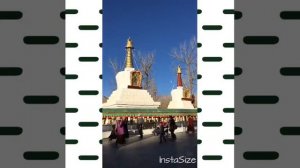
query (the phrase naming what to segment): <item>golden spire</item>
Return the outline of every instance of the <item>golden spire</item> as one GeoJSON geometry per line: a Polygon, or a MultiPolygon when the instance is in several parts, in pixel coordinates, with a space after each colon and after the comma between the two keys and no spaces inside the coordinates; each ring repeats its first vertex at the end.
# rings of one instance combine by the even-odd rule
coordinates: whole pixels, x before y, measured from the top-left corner
{"type": "Polygon", "coordinates": [[[126,47],[126,68],[133,68],[132,57],[133,53],[132,50],[134,49],[132,40],[129,38],[128,37],[127,43],[125,49],[126,47]]]}
{"type": "Polygon", "coordinates": [[[179,66],[178,65],[177,72],[178,73],[183,73],[181,71],[181,67],[179,66]]]}

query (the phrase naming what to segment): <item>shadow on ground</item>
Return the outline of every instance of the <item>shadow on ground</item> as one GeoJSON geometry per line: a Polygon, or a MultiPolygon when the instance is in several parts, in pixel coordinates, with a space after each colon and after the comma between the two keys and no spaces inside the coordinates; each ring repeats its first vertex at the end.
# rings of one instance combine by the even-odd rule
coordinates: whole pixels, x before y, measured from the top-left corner
{"type": "Polygon", "coordinates": [[[160,163],[160,158],[171,158],[169,157],[177,158],[183,156],[180,158],[197,158],[197,135],[195,134],[177,133],[177,140],[173,142],[170,138],[166,143],[159,144],[159,137],[157,136],[150,135],[141,140],[137,136],[133,137],[128,140],[127,144],[121,145],[116,146],[115,141],[110,141],[112,142],[105,141],[103,145],[103,167],[106,168],[139,168],[137,167],[146,168],[196,168],[198,163],[188,163],[190,164],[182,163],[160,163]]]}

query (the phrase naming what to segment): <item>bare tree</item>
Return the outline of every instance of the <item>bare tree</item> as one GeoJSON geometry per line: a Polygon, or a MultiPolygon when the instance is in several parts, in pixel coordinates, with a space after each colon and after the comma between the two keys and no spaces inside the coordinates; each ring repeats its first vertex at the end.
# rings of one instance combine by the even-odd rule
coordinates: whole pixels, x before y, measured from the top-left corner
{"type": "Polygon", "coordinates": [[[160,103],[160,108],[165,109],[167,109],[169,104],[171,100],[171,96],[158,96],[158,99],[157,99],[161,104],[160,103]]]}
{"type": "Polygon", "coordinates": [[[148,90],[150,94],[153,98],[155,100],[157,100],[158,99],[157,94],[157,87],[155,82],[153,78],[150,83],[149,89],[148,90]]]}
{"type": "Polygon", "coordinates": [[[154,99],[156,99],[157,93],[157,89],[156,84],[153,77],[153,71],[152,73],[154,61],[154,54],[152,53],[143,54],[140,52],[138,52],[137,55],[137,64],[139,65],[139,69],[142,73],[143,77],[143,88],[149,91],[149,92],[154,99]]]}
{"type": "Polygon", "coordinates": [[[196,85],[197,79],[197,42],[195,37],[194,37],[188,42],[190,43],[183,42],[183,43],[179,45],[179,48],[172,50],[171,55],[181,66],[183,70],[183,83],[189,90],[190,88],[191,93],[194,93],[194,86],[196,85]]]}

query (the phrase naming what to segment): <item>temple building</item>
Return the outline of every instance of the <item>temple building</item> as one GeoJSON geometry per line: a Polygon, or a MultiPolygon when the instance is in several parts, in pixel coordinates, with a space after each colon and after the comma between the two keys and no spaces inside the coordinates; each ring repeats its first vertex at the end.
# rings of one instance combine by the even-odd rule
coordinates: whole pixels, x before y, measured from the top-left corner
{"type": "Polygon", "coordinates": [[[194,109],[194,107],[192,103],[193,100],[191,92],[189,89],[186,89],[183,87],[181,74],[182,74],[180,66],[178,66],[177,73],[177,88],[172,90],[171,92],[171,96],[172,98],[168,106],[168,109],[194,109]]]}
{"type": "Polygon", "coordinates": [[[112,93],[108,99],[106,103],[103,104],[103,108],[141,108],[156,109],[160,106],[160,102],[155,102],[147,90],[143,89],[142,88],[142,73],[139,71],[134,69],[133,64],[133,49],[134,49],[132,40],[129,38],[127,41],[126,48],[125,46],[126,52],[126,57],[125,68],[124,70],[117,73],[116,77],[117,89],[114,91],[112,93]]]}

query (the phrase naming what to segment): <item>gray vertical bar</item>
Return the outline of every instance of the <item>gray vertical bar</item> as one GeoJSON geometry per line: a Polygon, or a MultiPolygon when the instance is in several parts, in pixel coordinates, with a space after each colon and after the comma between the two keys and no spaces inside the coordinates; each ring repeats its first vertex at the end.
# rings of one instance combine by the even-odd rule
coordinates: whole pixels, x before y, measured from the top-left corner
{"type": "Polygon", "coordinates": [[[61,14],[65,9],[65,2],[60,0],[43,1],[37,0],[5,0],[0,2],[0,49],[1,53],[0,60],[0,105],[1,109],[0,124],[0,162],[3,167],[29,167],[31,168],[64,167],[64,161],[65,139],[64,135],[65,115],[65,103],[64,99],[65,95],[65,81],[63,73],[65,64],[65,22],[61,14]]]}
{"type": "Polygon", "coordinates": [[[242,74],[236,75],[235,82],[235,125],[243,130],[240,134],[235,136],[235,167],[252,168],[269,167],[276,168],[287,167],[293,165],[299,165],[299,152],[300,148],[299,141],[299,128],[300,124],[299,119],[300,115],[299,110],[299,96],[300,92],[299,85],[300,84],[299,69],[295,68],[286,69],[283,67],[300,67],[299,56],[299,39],[300,35],[299,31],[300,21],[299,12],[291,15],[282,15],[281,11],[299,11],[300,2],[296,0],[282,1],[280,0],[270,1],[251,0],[253,1],[236,1],[235,6],[238,15],[235,24],[235,66],[242,69],[236,69],[242,74]]]}

